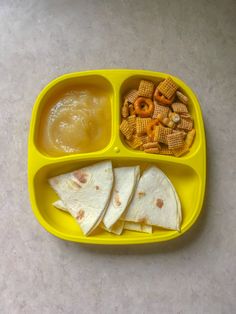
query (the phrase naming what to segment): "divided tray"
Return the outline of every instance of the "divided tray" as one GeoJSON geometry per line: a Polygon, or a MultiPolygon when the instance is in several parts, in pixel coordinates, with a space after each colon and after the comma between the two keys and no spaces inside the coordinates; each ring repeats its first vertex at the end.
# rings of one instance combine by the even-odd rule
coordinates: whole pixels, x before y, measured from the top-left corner
{"type": "Polygon", "coordinates": [[[47,85],[38,96],[33,109],[30,127],[28,146],[28,183],[31,206],[35,215],[39,222],[47,231],[60,238],[71,241],[98,244],[122,245],[147,243],[165,241],[178,237],[188,230],[195,222],[201,211],[204,198],[206,178],[206,150],[204,126],[199,102],[191,89],[182,81],[176,77],[170,76],[189,99],[189,110],[193,116],[196,135],[194,142],[188,153],[181,157],[168,156],[155,154],[149,154],[129,148],[124,141],[119,129],[121,117],[120,112],[122,97],[127,91],[138,86],[140,79],[147,79],[157,83],[166,78],[168,74],[143,70],[134,70],[112,69],[110,70],[96,70],[66,74],[54,80],[47,85]],[[84,236],[75,220],[67,213],[55,208],[52,204],[58,197],[49,185],[47,179],[53,176],[95,163],[102,160],[111,160],[114,166],[140,165],[143,170],[147,165],[153,164],[160,168],[170,179],[175,187],[181,201],[183,218],[181,232],[155,228],[152,234],[141,233],[132,231],[124,230],[121,236],[114,235],[99,228],[96,232],[89,236],[84,236]],[[110,98],[111,110],[111,136],[108,145],[101,150],[88,153],[79,153],[57,157],[48,155],[42,148],[39,140],[40,128],[44,127],[40,123],[43,110],[47,105],[49,97],[63,89],[83,85],[102,88],[110,98]]]}

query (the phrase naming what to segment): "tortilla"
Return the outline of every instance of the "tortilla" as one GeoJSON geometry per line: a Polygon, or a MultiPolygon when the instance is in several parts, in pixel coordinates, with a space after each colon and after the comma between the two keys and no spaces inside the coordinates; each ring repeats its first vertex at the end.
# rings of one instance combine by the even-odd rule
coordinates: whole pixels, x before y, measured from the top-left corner
{"type": "Polygon", "coordinates": [[[62,200],[58,199],[60,200],[55,201],[52,205],[57,208],[63,211],[68,212],[69,212],[62,200]]]}
{"type": "MultiPolygon", "coordinates": [[[[121,235],[121,234],[124,229],[127,230],[142,232],[148,233],[152,233],[152,226],[148,225],[140,224],[141,223],[130,222],[122,220],[119,220],[109,229],[104,226],[104,224],[101,224],[102,229],[106,230],[108,232],[113,233],[117,235],[121,235]]],[[[68,211],[64,204],[61,200],[58,200],[53,203],[53,206],[55,206],[55,207],[66,212],[68,212],[68,211]]]]}
{"type": "Polygon", "coordinates": [[[173,185],[169,179],[170,178],[166,177],[171,185],[173,190],[175,194],[177,205],[177,213],[178,211],[177,220],[177,226],[179,226],[179,228],[177,229],[180,233],[181,229],[180,226],[182,222],[182,213],[180,200],[178,195],[173,185]]]}
{"type": "Polygon", "coordinates": [[[123,231],[125,222],[120,220],[119,220],[110,228],[109,229],[105,227],[103,223],[102,223],[101,227],[108,232],[113,233],[117,235],[121,235],[122,231],[123,231]]]}
{"type": "Polygon", "coordinates": [[[92,232],[102,219],[108,206],[113,184],[113,174],[111,161],[103,161],[90,166],[79,169],[75,171],[57,176],[49,179],[49,183],[59,196],[64,205],[63,205],[77,221],[85,235],[87,235],[92,232]]]}
{"type": "Polygon", "coordinates": [[[105,215],[103,219],[104,226],[109,230],[115,224],[124,212],[133,196],[136,186],[140,176],[140,169],[138,165],[134,167],[126,167],[114,168],[114,185],[110,202],[105,215]]]}
{"type": "Polygon", "coordinates": [[[127,211],[125,218],[126,221],[137,222],[150,225],[158,226],[169,229],[174,230],[180,230],[181,214],[181,207],[179,201],[176,197],[177,194],[173,186],[170,181],[162,171],[156,167],[152,166],[143,172],[143,174],[140,179],[134,196],[127,211]]]}
{"type": "MultiPolygon", "coordinates": [[[[122,232],[124,227],[125,221],[118,220],[113,226],[109,229],[106,228],[102,222],[101,227],[101,228],[111,233],[113,233],[117,235],[120,235],[122,232]]],[[[53,206],[59,209],[68,213],[69,213],[67,208],[66,208],[64,203],[59,199],[53,203],[53,206]]]]}
{"type": "Polygon", "coordinates": [[[146,225],[139,223],[125,221],[124,224],[124,229],[127,230],[142,232],[148,233],[152,233],[152,226],[148,225],[146,225]]]}

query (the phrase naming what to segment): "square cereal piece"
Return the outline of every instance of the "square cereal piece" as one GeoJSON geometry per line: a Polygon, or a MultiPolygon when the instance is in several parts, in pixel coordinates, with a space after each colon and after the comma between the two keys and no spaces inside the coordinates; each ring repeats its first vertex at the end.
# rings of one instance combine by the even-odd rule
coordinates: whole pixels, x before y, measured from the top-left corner
{"type": "Polygon", "coordinates": [[[137,132],[136,131],[136,116],[134,115],[132,115],[128,117],[127,120],[127,121],[132,132],[133,133],[137,132]]]}
{"type": "Polygon", "coordinates": [[[170,111],[168,107],[166,106],[165,106],[158,104],[155,100],[154,102],[154,110],[152,118],[155,119],[157,118],[158,114],[162,114],[164,118],[168,117],[168,115],[170,111]]]}
{"type": "Polygon", "coordinates": [[[181,130],[191,131],[193,127],[193,121],[189,119],[187,119],[181,118],[180,124],[179,122],[177,125],[177,129],[183,129],[181,130]]]}
{"type": "Polygon", "coordinates": [[[132,133],[133,133],[131,129],[127,120],[123,120],[121,124],[120,125],[120,131],[122,132],[126,139],[130,140],[132,137],[132,133]]]}
{"type": "Polygon", "coordinates": [[[142,146],[142,142],[140,138],[137,136],[133,136],[130,140],[126,140],[126,142],[131,148],[135,149],[141,146],[142,146]]]}
{"type": "Polygon", "coordinates": [[[127,118],[129,115],[129,104],[127,100],[125,100],[123,105],[122,106],[121,111],[121,115],[123,118],[127,118]]]}
{"type": "Polygon", "coordinates": [[[155,127],[154,132],[153,141],[156,141],[162,143],[167,144],[167,135],[172,134],[172,129],[170,128],[164,127],[160,125],[155,127]]]}
{"type": "Polygon", "coordinates": [[[179,157],[187,153],[188,151],[189,153],[189,148],[184,142],[184,145],[179,148],[173,149],[172,150],[173,153],[175,157],[179,157]]]}
{"type": "Polygon", "coordinates": [[[188,110],[186,105],[182,103],[173,103],[171,106],[174,112],[179,113],[188,113],[188,110]]]}
{"type": "Polygon", "coordinates": [[[173,155],[173,153],[171,149],[169,149],[167,145],[163,144],[159,147],[161,147],[160,150],[160,154],[165,155],[173,155]]]}
{"type": "Polygon", "coordinates": [[[152,98],[152,97],[154,90],[154,83],[150,81],[145,80],[141,80],[139,85],[138,94],[138,95],[143,97],[152,98]]]}
{"type": "Polygon", "coordinates": [[[150,141],[150,139],[148,135],[141,135],[143,136],[139,136],[139,137],[141,140],[143,144],[149,143],[150,141]]]}
{"type": "Polygon", "coordinates": [[[174,133],[167,135],[167,140],[168,148],[171,149],[177,149],[183,146],[184,144],[184,140],[182,135],[181,132],[178,132],[174,133]]]}
{"type": "Polygon", "coordinates": [[[126,100],[130,103],[133,104],[136,100],[138,97],[138,91],[134,89],[131,90],[126,94],[125,99],[126,100]]]}
{"type": "Polygon", "coordinates": [[[151,119],[152,118],[143,118],[137,117],[136,120],[136,129],[137,135],[141,135],[146,134],[147,130],[147,125],[150,123],[151,119]]]}
{"type": "Polygon", "coordinates": [[[161,93],[162,94],[168,99],[172,98],[173,94],[174,95],[178,88],[177,84],[170,78],[172,77],[169,77],[163,81],[158,85],[158,89],[161,93]]]}

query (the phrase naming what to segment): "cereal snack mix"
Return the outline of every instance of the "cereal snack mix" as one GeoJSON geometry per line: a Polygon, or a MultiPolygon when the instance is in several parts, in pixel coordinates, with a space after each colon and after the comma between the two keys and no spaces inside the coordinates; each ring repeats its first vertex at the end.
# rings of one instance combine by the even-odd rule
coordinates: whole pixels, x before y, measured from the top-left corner
{"type": "Polygon", "coordinates": [[[133,149],[140,150],[146,153],[153,154],[171,155],[177,157],[181,156],[188,153],[194,141],[196,133],[192,116],[189,110],[190,106],[188,97],[182,91],[171,77],[168,77],[157,84],[149,80],[141,79],[137,87],[128,91],[124,96],[124,101],[121,107],[121,118],[120,130],[124,137],[125,143],[133,149]]]}

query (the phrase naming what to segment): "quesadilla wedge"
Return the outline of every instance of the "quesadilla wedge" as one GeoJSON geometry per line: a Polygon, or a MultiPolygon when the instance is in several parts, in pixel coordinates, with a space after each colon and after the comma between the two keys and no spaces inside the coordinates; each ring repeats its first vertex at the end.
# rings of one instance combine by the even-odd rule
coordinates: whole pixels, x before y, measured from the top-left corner
{"type": "Polygon", "coordinates": [[[152,233],[152,226],[148,225],[146,225],[139,223],[125,221],[124,224],[124,229],[127,230],[142,232],[148,233],[152,233]]]}
{"type": "Polygon", "coordinates": [[[108,232],[118,235],[122,235],[121,234],[123,231],[125,222],[120,220],[119,220],[110,228],[109,229],[105,227],[103,223],[101,225],[102,228],[108,232]]]}
{"type": "Polygon", "coordinates": [[[140,169],[139,165],[134,167],[126,167],[114,168],[114,185],[110,201],[107,210],[103,219],[104,226],[109,230],[118,220],[124,212],[133,196],[136,186],[140,176],[140,169]]]}
{"type": "Polygon", "coordinates": [[[61,210],[69,213],[69,212],[62,200],[58,199],[60,200],[55,201],[52,205],[57,208],[61,210]]]}
{"type": "Polygon", "coordinates": [[[169,229],[174,230],[180,230],[181,215],[181,211],[179,199],[176,198],[177,193],[167,177],[161,170],[154,166],[152,166],[144,171],[140,179],[134,196],[127,211],[125,218],[126,221],[137,222],[150,225],[158,226],[169,229]]]}
{"type": "MultiPolygon", "coordinates": [[[[109,229],[106,228],[103,223],[101,225],[102,229],[106,230],[108,232],[113,233],[117,235],[121,235],[122,231],[125,230],[135,231],[148,233],[152,233],[152,226],[148,225],[140,224],[141,223],[130,222],[122,220],[119,220],[109,229]]],[[[55,206],[55,207],[66,212],[68,212],[67,208],[65,208],[65,206],[61,200],[58,200],[53,203],[53,206],[55,206]]]]}
{"type": "MultiPolygon", "coordinates": [[[[119,220],[110,228],[108,229],[103,225],[105,224],[101,223],[101,228],[111,233],[113,233],[117,235],[121,235],[122,232],[124,228],[125,221],[119,220]]],[[[53,203],[53,206],[59,209],[68,213],[69,213],[68,209],[65,206],[63,202],[59,199],[53,203]]]]}
{"type": "Polygon", "coordinates": [[[113,182],[113,174],[111,161],[103,161],[90,166],[79,169],[75,171],[57,176],[49,179],[49,183],[59,196],[64,206],[76,220],[80,226],[84,234],[87,235],[92,232],[102,219],[109,203],[113,182]]]}

